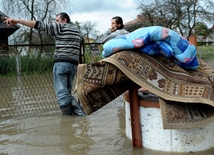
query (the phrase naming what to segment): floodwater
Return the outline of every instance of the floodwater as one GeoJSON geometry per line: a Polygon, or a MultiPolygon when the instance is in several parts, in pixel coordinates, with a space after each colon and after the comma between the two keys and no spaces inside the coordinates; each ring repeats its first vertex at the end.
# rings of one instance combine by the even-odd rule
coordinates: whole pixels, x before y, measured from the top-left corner
{"type": "Polygon", "coordinates": [[[60,112],[56,114],[25,118],[21,119],[5,120],[0,123],[0,154],[3,155],[70,155],[187,155],[191,154],[196,155],[213,155],[214,149],[202,152],[178,153],[153,151],[145,148],[141,149],[133,148],[131,140],[125,136],[125,115],[122,97],[119,97],[114,101],[91,115],[83,117],[67,116],[62,116],[60,112]]]}
{"type": "MultiPolygon", "coordinates": [[[[191,152],[183,153],[165,152],[150,150],[145,148],[141,149],[135,148],[132,147],[132,142],[125,134],[125,112],[123,99],[121,95],[115,100],[91,115],[83,117],[67,116],[63,116],[59,110],[53,114],[49,114],[12,119],[0,120],[0,155],[214,155],[214,148],[201,152],[191,152]]],[[[46,93],[36,92],[39,96],[46,93]]],[[[3,97],[2,93],[7,91],[0,91],[0,96],[3,97]]],[[[33,78],[31,78],[31,84],[33,84],[33,78]]],[[[31,89],[37,89],[37,87],[32,87],[31,89]]],[[[39,79],[44,79],[44,77],[39,77],[39,79]]],[[[51,80],[45,80],[49,82],[52,83],[51,80]]],[[[23,93],[27,96],[26,92],[22,92],[23,93]]],[[[26,90],[29,94],[29,89],[26,90]]],[[[28,107],[27,102],[25,107],[28,107]]],[[[13,106],[18,103],[17,101],[13,106]]],[[[6,101],[6,99],[0,101],[6,101]]],[[[23,101],[27,99],[22,99],[23,101]]],[[[1,105],[5,103],[0,103],[1,105]]]]}

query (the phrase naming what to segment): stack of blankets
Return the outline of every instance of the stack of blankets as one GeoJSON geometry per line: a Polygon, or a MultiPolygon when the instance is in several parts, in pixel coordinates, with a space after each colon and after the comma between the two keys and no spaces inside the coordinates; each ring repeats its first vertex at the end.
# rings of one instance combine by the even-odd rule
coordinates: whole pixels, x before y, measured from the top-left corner
{"type": "Polygon", "coordinates": [[[104,49],[102,53],[102,57],[105,58],[117,52],[125,50],[138,49],[136,50],[145,53],[149,55],[163,55],[167,57],[174,57],[175,63],[184,68],[194,70],[198,68],[199,66],[199,62],[196,56],[197,52],[197,51],[196,47],[192,44],[185,38],[180,35],[174,31],[170,29],[164,27],[158,26],[149,26],[151,27],[146,27],[140,28],[126,35],[120,36],[116,38],[112,39],[105,43],[103,47],[104,49]]]}

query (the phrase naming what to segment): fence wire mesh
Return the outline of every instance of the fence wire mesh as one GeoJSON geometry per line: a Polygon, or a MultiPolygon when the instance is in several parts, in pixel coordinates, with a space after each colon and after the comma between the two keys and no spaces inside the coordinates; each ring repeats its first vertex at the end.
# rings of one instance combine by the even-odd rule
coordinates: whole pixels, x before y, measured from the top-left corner
{"type": "MultiPolygon", "coordinates": [[[[60,112],[57,102],[53,84],[52,70],[53,60],[54,46],[43,46],[41,49],[41,46],[35,47],[21,45],[18,45],[7,48],[7,50],[0,50],[0,119],[3,120],[13,118],[18,118],[29,117],[39,115],[51,114],[60,112]]],[[[97,61],[101,59],[100,44],[84,44],[82,47],[81,57],[82,63],[92,63],[97,61]]]]}

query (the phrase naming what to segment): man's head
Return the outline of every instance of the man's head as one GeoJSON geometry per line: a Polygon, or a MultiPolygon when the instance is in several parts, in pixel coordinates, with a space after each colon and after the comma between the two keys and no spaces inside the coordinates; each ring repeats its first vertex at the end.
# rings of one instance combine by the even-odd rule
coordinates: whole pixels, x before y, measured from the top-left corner
{"type": "Polygon", "coordinates": [[[112,32],[118,29],[123,29],[124,27],[122,18],[118,16],[116,16],[112,18],[111,21],[111,28],[112,32]]]}
{"type": "Polygon", "coordinates": [[[56,20],[55,18],[56,23],[70,23],[70,18],[67,13],[62,12],[56,15],[56,20]]]}

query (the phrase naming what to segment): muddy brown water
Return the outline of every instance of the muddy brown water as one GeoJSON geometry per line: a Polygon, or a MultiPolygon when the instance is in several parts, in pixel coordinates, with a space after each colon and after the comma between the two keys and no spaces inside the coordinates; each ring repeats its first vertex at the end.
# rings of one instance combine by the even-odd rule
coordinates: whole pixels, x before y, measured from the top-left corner
{"type": "Polygon", "coordinates": [[[4,120],[0,124],[0,154],[3,155],[191,155],[189,154],[198,155],[214,155],[214,149],[212,149],[201,152],[176,153],[170,152],[163,152],[150,150],[145,148],[141,149],[133,148],[131,140],[125,136],[125,114],[122,97],[119,97],[114,101],[91,115],[83,117],[62,116],[60,112],[55,114],[19,119],[4,120]]]}
{"type": "MultiPolygon", "coordinates": [[[[83,117],[65,116],[61,115],[60,111],[50,114],[25,117],[24,118],[0,120],[0,155],[214,155],[214,148],[200,152],[188,152],[184,153],[166,152],[150,150],[146,148],[141,149],[133,148],[132,146],[132,142],[125,134],[125,110],[122,95],[115,100],[91,115],[83,117]]],[[[2,93],[7,91],[3,90],[0,95],[1,97],[2,93]]],[[[8,99],[3,99],[0,101],[5,101],[8,99]]],[[[12,103],[16,105],[21,103],[12,103]]],[[[49,79],[48,82],[52,83],[49,79]]]]}

